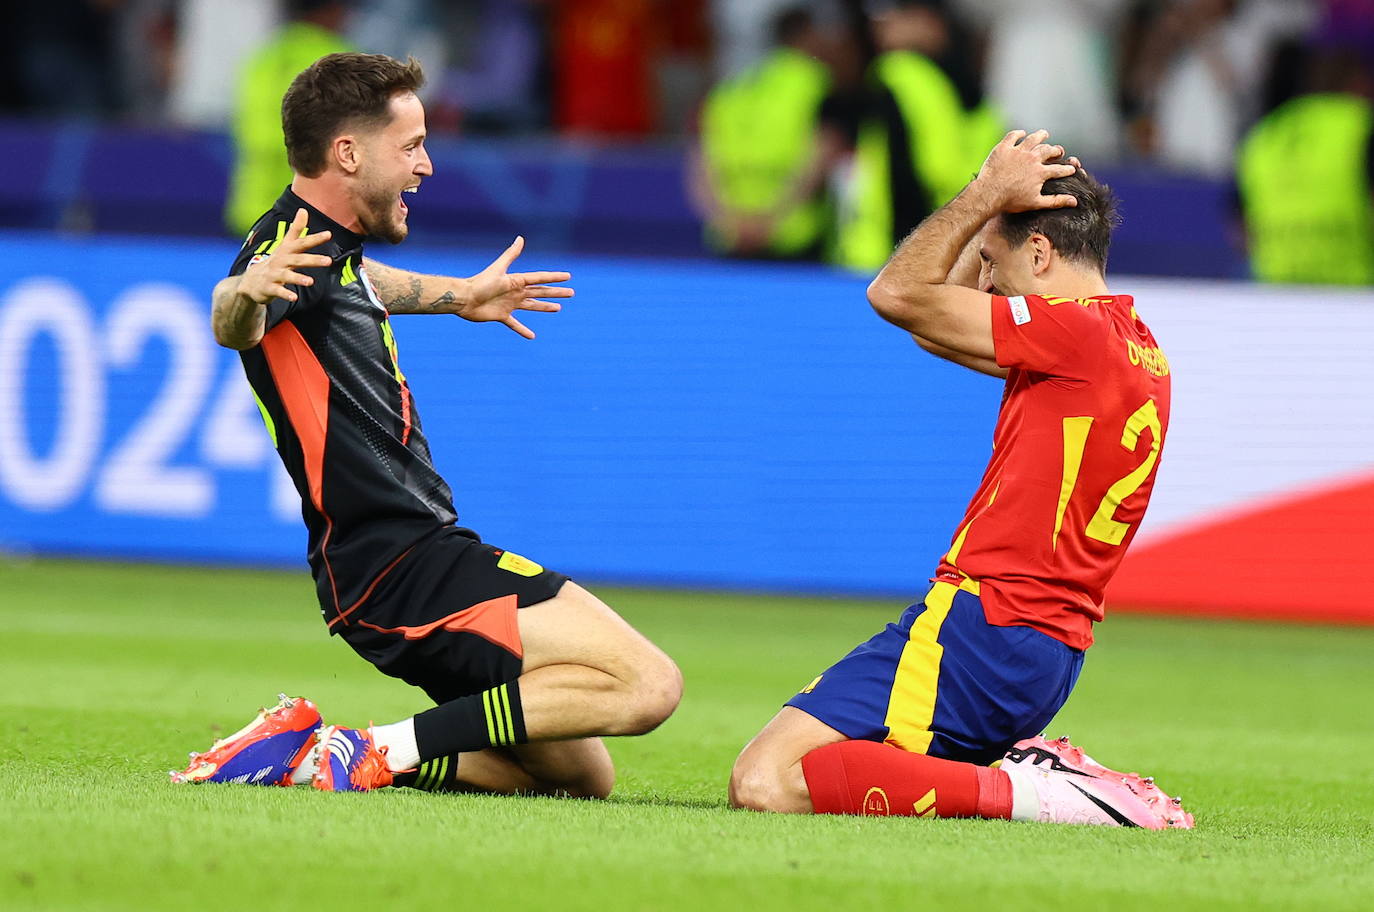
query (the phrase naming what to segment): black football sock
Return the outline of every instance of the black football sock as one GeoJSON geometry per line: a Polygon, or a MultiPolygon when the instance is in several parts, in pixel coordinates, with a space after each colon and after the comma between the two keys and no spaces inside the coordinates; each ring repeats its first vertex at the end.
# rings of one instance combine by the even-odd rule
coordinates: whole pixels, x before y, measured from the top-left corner
{"type": "Polygon", "coordinates": [[[527,742],[518,682],[513,680],[484,691],[447,702],[414,716],[414,727],[417,749],[422,762],[460,753],[494,747],[506,747],[527,742]]]}
{"type": "Polygon", "coordinates": [[[468,791],[466,787],[460,785],[458,778],[459,754],[452,754],[421,762],[416,769],[395,774],[392,786],[397,787],[406,787],[431,792],[468,791]]]}

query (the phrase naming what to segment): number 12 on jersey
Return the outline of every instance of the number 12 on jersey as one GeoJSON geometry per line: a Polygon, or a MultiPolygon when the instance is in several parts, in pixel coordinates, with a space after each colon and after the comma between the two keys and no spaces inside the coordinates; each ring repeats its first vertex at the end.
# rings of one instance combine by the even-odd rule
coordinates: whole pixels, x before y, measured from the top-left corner
{"type": "MultiPolygon", "coordinates": [[[[1123,501],[1137,491],[1149,477],[1157,461],[1162,442],[1163,430],[1157,406],[1153,399],[1147,399],[1127,420],[1121,434],[1120,445],[1133,454],[1139,449],[1141,433],[1148,429],[1150,433],[1150,445],[1139,465],[1109,487],[1084,531],[1088,537],[1117,547],[1121,544],[1130,528],[1129,524],[1115,520],[1114,514],[1123,501]]],[[[1067,506],[1076,485],[1089,432],[1095,419],[1091,415],[1063,418],[1064,468],[1052,539],[1056,548],[1067,506]]]]}

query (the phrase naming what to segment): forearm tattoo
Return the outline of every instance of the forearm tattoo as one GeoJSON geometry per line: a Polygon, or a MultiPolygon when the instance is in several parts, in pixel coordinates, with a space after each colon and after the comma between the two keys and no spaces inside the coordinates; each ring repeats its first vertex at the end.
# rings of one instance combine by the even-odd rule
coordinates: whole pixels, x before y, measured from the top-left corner
{"type": "Polygon", "coordinates": [[[450,289],[440,290],[443,285],[455,280],[437,276],[427,276],[393,268],[369,259],[366,264],[373,285],[389,312],[410,314],[441,313],[456,313],[457,295],[450,289]]]}

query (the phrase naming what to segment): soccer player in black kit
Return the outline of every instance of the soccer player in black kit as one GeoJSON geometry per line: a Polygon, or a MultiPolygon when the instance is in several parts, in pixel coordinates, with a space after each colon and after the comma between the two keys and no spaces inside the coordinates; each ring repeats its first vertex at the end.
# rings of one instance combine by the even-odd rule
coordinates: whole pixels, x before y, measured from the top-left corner
{"type": "Polygon", "coordinates": [[[519,238],[485,270],[467,279],[416,274],[383,265],[363,253],[371,237],[398,244],[407,234],[405,193],[413,193],[433,170],[425,148],[424,111],[415,93],[424,81],[419,64],[378,55],[332,54],[297,75],[282,101],[283,128],[294,182],[255,225],[227,277],[214,288],[212,321],[217,342],[238,352],[279,454],[301,496],[313,576],[328,629],[383,672],[419,687],[437,704],[409,719],[364,730],[324,725],[313,702],[288,697],[172,774],[173,781],[312,785],[329,792],[407,785],[421,788],[606,797],[615,773],[600,736],[645,734],[671,715],[681,696],[681,673],[668,657],[592,594],[565,577],[458,527],[449,487],[434,468],[416,407],[399,364],[388,316],[397,313],[454,314],[472,321],[497,321],[532,339],[513,311],[558,311],[555,299],[572,295],[564,272],[507,273],[524,244],[519,238]]]}

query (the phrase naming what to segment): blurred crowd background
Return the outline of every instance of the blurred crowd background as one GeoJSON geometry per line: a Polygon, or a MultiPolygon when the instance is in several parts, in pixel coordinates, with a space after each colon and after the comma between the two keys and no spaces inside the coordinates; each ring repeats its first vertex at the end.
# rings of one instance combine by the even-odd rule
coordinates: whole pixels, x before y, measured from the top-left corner
{"type": "Polygon", "coordinates": [[[728,256],[824,260],[863,271],[881,266],[894,241],[961,187],[1006,128],[1047,128],[1092,170],[1157,173],[1159,193],[1190,193],[1189,187],[1221,187],[1233,218],[1206,216],[1236,234],[1256,277],[1276,281],[1374,284],[1374,159],[1369,98],[1374,97],[1374,0],[906,0],[457,0],[49,0],[15,5],[7,15],[12,50],[0,60],[0,116],[24,122],[97,122],[133,128],[228,132],[234,157],[225,177],[223,225],[242,232],[288,180],[277,120],[280,95],[294,74],[323,53],[351,49],[421,58],[431,79],[424,98],[434,136],[496,137],[519,143],[608,144],[681,151],[682,196],[702,223],[706,248],[728,256]]]}

